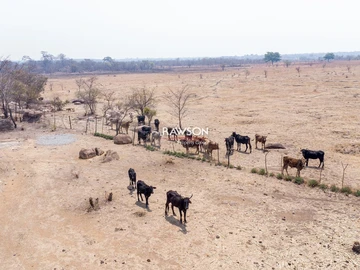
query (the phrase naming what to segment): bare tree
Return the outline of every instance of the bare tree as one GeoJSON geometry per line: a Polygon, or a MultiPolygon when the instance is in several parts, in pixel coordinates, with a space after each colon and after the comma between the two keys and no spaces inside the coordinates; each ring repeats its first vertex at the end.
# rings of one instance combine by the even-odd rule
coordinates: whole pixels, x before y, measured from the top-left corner
{"type": "Polygon", "coordinates": [[[113,109],[115,100],[114,96],[115,92],[113,91],[108,93],[103,93],[102,95],[106,102],[103,107],[102,110],[103,110],[103,114],[105,117],[108,111],[113,109]]]}
{"type": "Polygon", "coordinates": [[[92,115],[96,113],[96,106],[98,102],[98,99],[101,94],[101,90],[97,87],[96,82],[97,78],[98,77],[94,76],[86,80],[84,80],[83,86],[83,90],[80,90],[77,95],[79,99],[80,98],[84,100],[85,110],[87,115],[87,111],[89,110],[92,115]]]}
{"type": "Polygon", "coordinates": [[[182,121],[187,112],[187,107],[193,96],[194,95],[188,92],[190,86],[186,85],[176,91],[169,89],[168,93],[164,96],[165,100],[168,102],[171,107],[171,109],[170,113],[174,116],[178,118],[179,123],[179,127],[182,128],[182,121]]]}
{"type": "Polygon", "coordinates": [[[78,79],[75,81],[78,87],[78,91],[79,93],[84,83],[84,81],[81,77],[80,79],[78,79]]]}
{"type": "Polygon", "coordinates": [[[140,115],[145,115],[144,111],[146,107],[150,108],[154,107],[156,99],[155,98],[155,93],[154,89],[148,89],[144,87],[143,88],[137,89],[133,89],[133,92],[130,98],[130,102],[133,109],[140,115]]]}
{"type": "Polygon", "coordinates": [[[296,71],[298,72],[298,76],[300,77],[300,67],[296,67],[296,71]]]}

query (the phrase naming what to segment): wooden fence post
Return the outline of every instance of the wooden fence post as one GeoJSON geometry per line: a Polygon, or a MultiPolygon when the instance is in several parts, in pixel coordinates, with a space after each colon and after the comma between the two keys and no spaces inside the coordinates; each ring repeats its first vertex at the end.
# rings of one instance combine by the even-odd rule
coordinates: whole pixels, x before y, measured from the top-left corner
{"type": "Polygon", "coordinates": [[[70,129],[72,129],[71,117],[69,115],[69,121],[70,129]]]}

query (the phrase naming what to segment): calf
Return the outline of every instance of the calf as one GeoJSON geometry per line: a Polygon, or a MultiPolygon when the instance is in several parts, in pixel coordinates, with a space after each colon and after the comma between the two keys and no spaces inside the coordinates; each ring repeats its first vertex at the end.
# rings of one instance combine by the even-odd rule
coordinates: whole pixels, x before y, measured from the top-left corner
{"type": "Polygon", "coordinates": [[[250,138],[247,136],[243,136],[234,132],[233,131],[232,135],[237,143],[237,151],[241,151],[241,144],[245,144],[246,146],[245,152],[247,152],[248,147],[249,145],[250,152],[251,154],[252,150],[252,147],[250,142],[250,138]]]}
{"type": "Polygon", "coordinates": [[[187,223],[186,217],[186,213],[189,207],[190,202],[191,203],[190,198],[191,200],[192,196],[183,198],[182,196],[175,191],[169,190],[167,193],[167,200],[165,206],[165,216],[169,215],[168,214],[169,208],[169,203],[171,203],[172,212],[175,217],[176,215],[174,211],[174,206],[177,207],[178,207],[180,214],[180,223],[182,223],[182,211],[184,214],[184,223],[187,223]]]}
{"type": "Polygon", "coordinates": [[[267,136],[263,136],[258,134],[255,134],[255,138],[256,150],[257,148],[257,143],[260,142],[261,144],[261,148],[264,149],[265,149],[265,145],[267,136]]]}
{"type": "Polygon", "coordinates": [[[137,116],[138,124],[139,125],[145,125],[145,116],[143,115],[139,115],[137,116]]]}
{"type": "Polygon", "coordinates": [[[235,137],[231,136],[227,138],[225,138],[225,143],[227,152],[226,155],[228,155],[232,154],[234,145],[234,138],[235,137]]]}
{"type": "Polygon", "coordinates": [[[322,168],[324,168],[324,152],[320,150],[319,151],[315,151],[306,149],[301,149],[302,154],[306,161],[306,166],[308,166],[308,160],[311,159],[319,159],[320,163],[318,167],[320,168],[320,167],[322,163],[322,168]]]}
{"type": "Polygon", "coordinates": [[[135,189],[136,189],[136,173],[134,169],[132,168],[131,167],[128,171],[128,173],[130,181],[130,185],[135,189]]]}
{"type": "Polygon", "coordinates": [[[206,147],[206,153],[210,156],[212,157],[212,151],[214,150],[218,150],[219,148],[219,144],[215,142],[211,141],[207,142],[209,143],[203,145],[204,147],[205,149],[206,147]]]}
{"type": "Polygon", "coordinates": [[[304,160],[300,159],[297,159],[286,156],[283,157],[283,160],[282,175],[284,170],[285,169],[287,173],[287,175],[289,175],[287,169],[289,165],[292,168],[296,168],[297,170],[296,177],[300,177],[300,172],[304,167],[304,160]]]}
{"type": "Polygon", "coordinates": [[[151,135],[151,144],[155,146],[155,141],[158,141],[158,145],[160,149],[161,146],[161,136],[160,132],[156,131],[153,131],[151,135]]]}
{"type": "Polygon", "coordinates": [[[159,126],[160,122],[157,118],[156,120],[155,118],[154,123],[156,131],[159,131],[159,126]]]}
{"type": "Polygon", "coordinates": [[[157,188],[155,187],[146,185],[144,181],[140,180],[138,180],[137,185],[137,197],[139,202],[139,194],[142,202],[143,201],[142,194],[144,194],[146,201],[146,207],[148,207],[148,198],[154,193],[153,190],[157,188]]]}

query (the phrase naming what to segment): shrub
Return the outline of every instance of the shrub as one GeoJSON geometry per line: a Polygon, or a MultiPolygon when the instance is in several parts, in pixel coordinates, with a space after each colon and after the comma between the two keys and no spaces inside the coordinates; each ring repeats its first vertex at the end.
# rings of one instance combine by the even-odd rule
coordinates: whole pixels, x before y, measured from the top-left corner
{"type": "Polygon", "coordinates": [[[229,168],[231,168],[231,169],[235,167],[234,165],[230,164],[229,168]]]}
{"type": "Polygon", "coordinates": [[[280,180],[283,179],[283,175],[279,173],[278,173],[276,177],[276,178],[280,180]]]}
{"type": "Polygon", "coordinates": [[[301,177],[295,177],[294,182],[295,183],[299,185],[303,184],[304,183],[304,179],[301,177]]]}
{"type": "Polygon", "coordinates": [[[286,181],[292,181],[292,177],[291,176],[287,176],[283,179],[286,181]]]}
{"type": "Polygon", "coordinates": [[[350,187],[346,186],[340,189],[341,194],[342,193],[347,194],[352,194],[352,191],[350,187]]]}
{"type": "Polygon", "coordinates": [[[359,197],[360,197],[360,190],[356,190],[358,191],[354,191],[353,195],[354,193],[354,196],[359,197]]]}
{"type": "Polygon", "coordinates": [[[104,134],[100,133],[94,133],[94,136],[101,137],[108,140],[113,140],[114,136],[104,134]]]}
{"type": "Polygon", "coordinates": [[[195,159],[197,160],[201,160],[201,157],[199,156],[195,159]]]}
{"type": "Polygon", "coordinates": [[[308,185],[308,186],[313,188],[318,186],[319,185],[318,181],[311,179],[313,180],[309,180],[308,185]]]}
{"type": "Polygon", "coordinates": [[[320,184],[319,187],[320,189],[325,190],[329,188],[328,185],[324,184],[320,184]]]}
{"type": "Polygon", "coordinates": [[[203,162],[207,161],[206,160],[204,157],[200,160],[203,162]]]}
{"type": "Polygon", "coordinates": [[[155,151],[156,149],[156,148],[150,145],[146,145],[145,148],[146,150],[151,151],[155,151]]]}
{"type": "Polygon", "coordinates": [[[259,170],[258,174],[261,175],[265,175],[266,173],[265,168],[264,170],[263,168],[259,170]]]}
{"type": "Polygon", "coordinates": [[[236,168],[237,170],[241,170],[242,169],[240,165],[239,164],[236,168]]]}
{"type": "Polygon", "coordinates": [[[331,185],[330,190],[333,192],[339,192],[340,189],[336,186],[335,185],[331,185]]]}
{"type": "Polygon", "coordinates": [[[270,177],[274,177],[276,175],[274,173],[270,173],[269,175],[270,177]]]}
{"type": "Polygon", "coordinates": [[[252,168],[251,171],[251,173],[258,173],[258,170],[256,168],[252,168]]]}

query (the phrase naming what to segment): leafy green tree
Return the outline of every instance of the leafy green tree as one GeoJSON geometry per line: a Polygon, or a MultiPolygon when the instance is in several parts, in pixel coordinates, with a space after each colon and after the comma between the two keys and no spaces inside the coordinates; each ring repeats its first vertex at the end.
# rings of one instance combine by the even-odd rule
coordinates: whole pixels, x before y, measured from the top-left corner
{"type": "Polygon", "coordinates": [[[156,115],[156,110],[153,110],[147,107],[145,107],[144,110],[144,114],[148,119],[148,125],[150,126],[152,118],[156,115]]]}
{"type": "Polygon", "coordinates": [[[275,62],[277,62],[281,60],[281,56],[280,56],[279,52],[268,52],[265,54],[264,61],[267,62],[271,62],[273,66],[274,61],[275,62]]]}
{"type": "Polygon", "coordinates": [[[130,103],[132,107],[132,109],[136,111],[139,115],[145,115],[144,111],[146,107],[150,108],[154,107],[156,101],[154,89],[148,89],[144,87],[139,89],[134,89],[130,98],[130,103]]]}
{"type": "Polygon", "coordinates": [[[334,53],[327,53],[326,55],[325,53],[324,59],[328,61],[328,62],[333,59],[335,58],[335,57],[334,53]]]}

